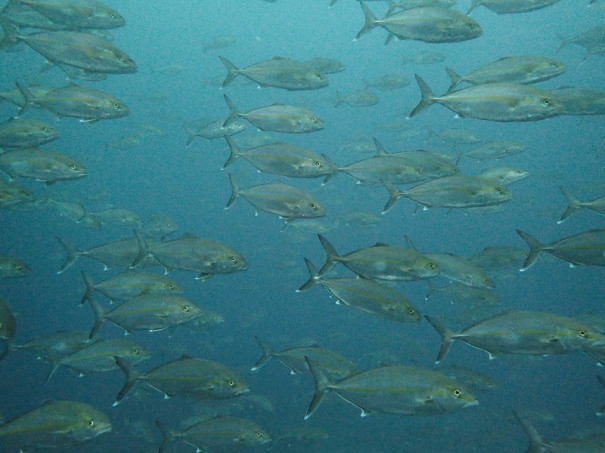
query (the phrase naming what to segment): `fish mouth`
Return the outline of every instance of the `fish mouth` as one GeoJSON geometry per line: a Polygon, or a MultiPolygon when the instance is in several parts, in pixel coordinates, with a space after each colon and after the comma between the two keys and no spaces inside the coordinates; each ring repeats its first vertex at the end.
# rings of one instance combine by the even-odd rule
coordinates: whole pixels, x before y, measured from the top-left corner
{"type": "Polygon", "coordinates": [[[477,400],[472,400],[474,401],[467,402],[467,403],[462,406],[464,407],[475,406],[479,404],[479,401],[477,400]]]}
{"type": "Polygon", "coordinates": [[[107,424],[107,425],[100,426],[96,431],[97,435],[96,433],[97,436],[112,431],[112,427],[111,424],[107,424]]]}
{"type": "Polygon", "coordinates": [[[249,393],[250,391],[250,390],[248,387],[247,389],[243,389],[236,392],[235,395],[237,396],[249,393]]]}

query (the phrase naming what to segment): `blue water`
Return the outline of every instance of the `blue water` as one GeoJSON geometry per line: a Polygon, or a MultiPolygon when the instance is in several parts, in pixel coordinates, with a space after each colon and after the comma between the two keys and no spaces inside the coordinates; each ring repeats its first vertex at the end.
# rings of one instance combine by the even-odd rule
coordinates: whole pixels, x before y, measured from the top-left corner
{"type": "MultiPolygon", "coordinates": [[[[138,368],[145,370],[187,354],[217,360],[243,373],[253,393],[269,398],[274,411],[245,406],[238,414],[259,421],[274,437],[304,423],[327,431],[329,439],[280,449],[284,451],[351,452],[485,452],[518,452],[527,449],[527,437],[512,416],[512,409],[529,408],[551,413],[554,420],[537,424],[547,440],[601,428],[603,421],[593,415],[605,399],[605,392],[595,377],[600,369],[585,355],[488,359],[487,353],[456,343],[444,363],[473,367],[500,381],[497,389],[476,394],[481,404],[453,414],[431,417],[411,417],[382,414],[359,418],[359,410],[332,393],[308,421],[302,421],[314,388],[310,376],[293,376],[276,360],[254,374],[249,371],[261,352],[253,336],[259,336],[278,350],[315,341],[348,357],[364,370],[377,366],[381,356],[393,363],[432,367],[439,347],[439,336],[426,321],[413,325],[396,324],[334,303],[320,287],[304,293],[294,292],[308,277],[303,256],[320,265],[326,257],[315,235],[282,228],[282,220],[269,214],[256,215],[243,198],[227,210],[223,209],[231,193],[226,171],[219,170],[228,154],[224,141],[197,138],[186,148],[182,120],[227,118],[226,92],[242,111],[278,102],[309,107],[325,120],[325,130],[305,135],[270,133],[271,137],[323,152],[342,165],[368,156],[340,155],[338,146],[358,136],[377,136],[389,151],[439,146],[427,132],[459,127],[479,133],[484,140],[508,139],[526,142],[528,151],[493,164],[528,169],[530,177],[512,186],[513,200],[494,213],[438,209],[416,212],[414,204],[402,197],[374,228],[341,226],[325,234],[341,254],[379,242],[404,245],[407,234],[421,251],[448,252],[469,256],[492,244],[527,247],[514,230],[520,228],[547,242],[604,225],[602,216],[583,210],[561,225],[555,223],[567,205],[557,186],[565,186],[584,200],[604,195],[603,117],[560,117],[531,123],[499,123],[459,118],[438,104],[409,121],[420,134],[405,141],[392,132],[373,131],[378,124],[406,116],[421,98],[415,82],[399,91],[379,92],[380,104],[369,108],[333,107],[336,90],[347,93],[386,73],[420,74],[438,94],[449,87],[445,64],[463,74],[500,57],[510,55],[555,55],[568,66],[567,73],[539,85],[547,89],[565,85],[605,89],[605,63],[598,54],[583,62],[584,49],[570,45],[557,54],[559,35],[574,36],[604,22],[605,9],[588,8],[588,0],[564,0],[550,7],[522,15],[498,15],[481,6],[471,15],[485,30],[478,40],[449,44],[395,41],[384,47],[386,32],[379,27],[357,41],[352,40],[363,24],[363,15],[357,1],[341,0],[330,9],[327,0],[280,0],[274,4],[256,0],[208,0],[183,2],[106,1],[127,19],[126,27],[114,31],[115,43],[133,57],[139,69],[135,75],[112,75],[104,82],[81,82],[109,92],[125,101],[132,113],[125,118],[85,125],[70,117],[57,122],[46,111],[32,110],[25,116],[55,122],[63,137],[45,147],[69,154],[89,167],[89,177],[46,187],[36,181],[20,181],[40,196],[80,201],[92,211],[111,206],[130,209],[146,220],[152,215],[169,215],[182,231],[222,241],[242,253],[250,264],[247,271],[196,282],[188,271],[173,273],[190,299],[225,316],[225,323],[206,332],[182,328],[154,333],[134,332],[130,337],[150,348],[153,357],[138,368]],[[225,71],[218,54],[242,67],[278,55],[302,60],[319,56],[336,58],[347,65],[345,72],[329,75],[330,86],[321,90],[294,92],[239,83],[218,89],[225,71]],[[165,129],[166,135],[149,137],[133,149],[104,148],[139,125],[148,124],[165,129]],[[401,66],[404,56],[435,49],[447,56],[443,64],[401,66]],[[203,43],[222,35],[237,36],[237,42],[226,49],[203,51],[203,43]],[[182,65],[182,71],[167,74],[160,69],[169,65],[182,65]]],[[[2,281],[0,292],[17,315],[17,343],[68,328],[88,331],[94,321],[90,308],[78,306],[83,289],[80,269],[101,280],[119,270],[104,271],[99,263],[83,258],[61,275],[55,274],[66,255],[54,236],[65,237],[82,249],[132,235],[128,228],[109,226],[94,231],[57,215],[52,209],[0,211],[1,252],[19,256],[33,271],[27,278],[2,281]]],[[[202,407],[221,412],[221,405],[176,398],[164,400],[158,392],[141,389],[114,409],[111,405],[124,380],[120,370],[81,377],[62,367],[47,386],[43,384],[49,365],[24,352],[16,352],[0,363],[0,409],[7,420],[38,406],[44,399],[72,399],[90,403],[110,415],[114,430],[72,451],[155,451],[161,442],[154,418],[173,428],[202,407]],[[134,430],[134,422],[148,431],[134,430]]],[[[513,268],[496,278],[496,289],[505,309],[525,309],[569,315],[603,311],[605,284],[602,267],[571,268],[564,262],[545,255],[524,274],[513,268]]],[[[328,220],[359,209],[379,214],[389,195],[381,186],[357,186],[352,178],[340,174],[320,188],[320,180],[281,180],[314,193],[328,208],[328,220]]],[[[15,81],[63,85],[66,78],[56,69],[40,73],[42,58],[25,46],[21,51],[1,54],[0,89],[12,89],[15,81]]],[[[425,315],[460,318],[465,306],[453,306],[443,299],[424,300],[427,283],[417,282],[396,285],[425,315]]],[[[278,180],[240,160],[230,168],[243,187],[278,180]]],[[[461,171],[472,175],[490,164],[463,159],[461,171]]],[[[122,336],[122,330],[108,323],[101,331],[104,337],[122,336]]],[[[16,113],[15,105],[2,103],[0,117],[8,119],[16,113]]],[[[381,2],[367,3],[380,18],[387,9],[381,2]]],[[[256,134],[250,124],[235,140],[256,134]]],[[[457,10],[466,11],[471,0],[458,0],[457,10]]],[[[177,442],[168,451],[194,451],[177,442]]]]}

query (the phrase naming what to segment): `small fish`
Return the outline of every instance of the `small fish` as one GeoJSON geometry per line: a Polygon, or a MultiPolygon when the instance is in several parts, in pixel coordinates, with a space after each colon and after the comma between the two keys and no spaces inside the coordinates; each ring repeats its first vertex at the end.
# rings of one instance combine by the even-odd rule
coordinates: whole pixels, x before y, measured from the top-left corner
{"type": "Polygon", "coordinates": [[[35,147],[56,140],[60,135],[60,131],[48,123],[36,120],[23,118],[15,118],[0,124],[0,147],[9,148],[20,148],[35,147]]]}
{"type": "Polygon", "coordinates": [[[27,264],[20,259],[13,256],[5,255],[0,253],[0,279],[16,278],[23,277],[27,276],[31,274],[31,270],[27,264]]]}

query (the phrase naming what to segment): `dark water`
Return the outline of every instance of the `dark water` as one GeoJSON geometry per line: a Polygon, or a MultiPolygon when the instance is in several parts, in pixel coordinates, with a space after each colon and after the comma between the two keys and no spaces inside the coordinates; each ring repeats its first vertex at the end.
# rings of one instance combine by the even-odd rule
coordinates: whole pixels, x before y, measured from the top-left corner
{"type": "MultiPolygon", "coordinates": [[[[420,74],[438,94],[449,86],[444,64],[463,74],[505,55],[555,55],[560,35],[574,36],[604,22],[605,10],[584,0],[566,0],[545,9],[521,15],[498,15],[481,6],[471,15],[485,30],[481,38],[461,43],[433,45],[414,41],[396,41],[384,47],[385,31],[379,27],[356,42],[353,38],[364,22],[358,2],[341,0],[329,10],[327,0],[281,0],[272,4],[257,0],[213,0],[166,2],[133,0],[108,2],[127,19],[126,27],[114,31],[115,43],[133,57],[139,69],[135,75],[112,75],[104,82],[82,82],[119,96],[132,110],[127,118],[86,125],[69,118],[56,122],[46,111],[34,110],[25,116],[55,122],[63,137],[46,147],[68,153],[90,169],[88,178],[46,186],[34,181],[22,181],[40,196],[80,201],[93,211],[110,206],[130,209],[146,220],[152,215],[169,215],[182,231],[219,240],[243,253],[250,265],[247,271],[194,282],[193,273],[175,272],[172,276],[185,287],[185,295],[205,307],[222,313],[226,322],[208,331],[183,328],[153,333],[135,332],[130,337],[150,348],[153,357],[139,367],[144,370],[187,354],[213,359],[235,368],[246,377],[253,393],[269,399],[272,410],[249,404],[237,410],[230,405],[169,399],[143,386],[115,409],[111,405],[124,380],[119,370],[81,377],[62,367],[47,386],[43,384],[49,365],[24,352],[15,352],[0,364],[0,409],[8,420],[39,405],[45,399],[72,399],[90,403],[110,415],[114,431],[72,451],[155,451],[161,440],[154,418],[172,427],[199,411],[231,412],[257,420],[275,437],[303,423],[324,430],[330,437],[313,443],[275,446],[274,451],[369,452],[485,451],[524,452],[528,439],[512,416],[512,409],[530,408],[552,414],[553,420],[536,423],[547,440],[602,428],[602,421],[594,415],[605,395],[596,378],[599,368],[585,355],[498,358],[490,361],[484,352],[456,343],[444,363],[473,367],[500,381],[497,389],[476,394],[481,404],[456,413],[433,417],[378,415],[359,418],[359,410],[332,394],[307,422],[302,420],[314,389],[310,376],[293,376],[276,360],[254,374],[248,371],[261,354],[253,336],[259,336],[279,350],[315,341],[348,357],[365,370],[383,362],[432,367],[440,339],[430,324],[402,325],[334,304],[320,287],[301,294],[293,292],[308,278],[303,256],[320,266],[325,255],[314,234],[282,228],[282,221],[268,213],[257,216],[244,199],[223,210],[231,191],[226,172],[219,170],[228,155],[225,141],[197,139],[186,148],[182,120],[227,118],[224,92],[244,111],[277,102],[310,107],[326,121],[325,130],[307,135],[266,134],[326,154],[342,165],[369,155],[339,153],[339,145],[361,136],[379,138],[387,150],[438,147],[451,152],[455,146],[428,137],[428,130],[467,129],[480,135],[483,140],[508,139],[526,142],[528,151],[493,164],[528,169],[530,177],[512,186],[513,200],[494,212],[437,209],[416,212],[413,203],[403,198],[373,227],[341,225],[325,234],[341,253],[382,242],[404,245],[406,234],[420,250],[471,255],[492,244],[527,247],[514,231],[518,227],[547,242],[603,226],[603,217],[583,210],[561,225],[555,223],[567,205],[557,186],[565,186],[584,200],[604,195],[602,117],[565,116],[531,123],[500,123],[458,118],[438,104],[409,121],[418,134],[405,140],[396,133],[374,129],[381,124],[407,115],[421,98],[415,82],[398,91],[378,92],[381,102],[370,108],[333,107],[334,91],[349,92],[386,73],[420,74]],[[317,91],[292,92],[236,82],[221,91],[218,87],[226,72],[217,55],[221,54],[242,67],[278,55],[302,60],[318,56],[337,58],[348,67],[343,73],[330,75],[330,86],[317,91]],[[143,124],[162,128],[166,134],[147,137],[137,146],[125,150],[104,147],[143,124]],[[443,64],[402,66],[403,57],[425,50],[437,50],[447,56],[443,64]],[[238,42],[225,49],[203,51],[203,43],[223,35],[236,36],[238,42]]],[[[62,275],[55,274],[65,257],[56,235],[84,248],[132,235],[129,228],[110,226],[95,231],[61,217],[51,209],[0,211],[1,252],[18,256],[33,268],[30,277],[2,282],[1,293],[17,315],[17,343],[60,330],[89,330],[94,320],[91,309],[77,305],[83,290],[80,269],[101,281],[111,273],[84,257],[62,275]]],[[[505,309],[526,309],[568,315],[603,311],[605,284],[601,267],[570,268],[565,262],[546,256],[524,274],[512,268],[496,276],[496,290],[505,309]]],[[[328,206],[328,222],[357,209],[379,214],[389,195],[381,186],[359,186],[347,175],[339,175],[322,188],[319,180],[282,180],[313,193],[328,206]]],[[[565,74],[540,85],[547,89],[565,85],[605,89],[603,56],[596,55],[583,62],[584,50],[570,45],[556,55],[569,67],[565,74]]],[[[65,78],[57,69],[39,73],[42,59],[28,47],[3,55],[0,88],[11,89],[16,81],[63,85],[65,78]]],[[[396,285],[422,312],[465,325],[481,315],[437,297],[425,302],[427,283],[415,282],[396,285]]],[[[278,179],[239,161],[230,168],[244,187],[278,179]]],[[[459,166],[463,173],[473,174],[491,164],[464,159],[459,166]]],[[[109,323],[101,329],[104,337],[119,337],[123,331],[109,323]]],[[[16,113],[15,106],[3,103],[0,112],[7,119],[16,113]]],[[[367,3],[381,18],[385,9],[381,2],[367,3]]],[[[235,140],[257,134],[252,125],[235,140]]],[[[457,10],[466,11],[471,1],[459,0],[457,10]]],[[[176,442],[170,451],[194,449],[176,442]]]]}

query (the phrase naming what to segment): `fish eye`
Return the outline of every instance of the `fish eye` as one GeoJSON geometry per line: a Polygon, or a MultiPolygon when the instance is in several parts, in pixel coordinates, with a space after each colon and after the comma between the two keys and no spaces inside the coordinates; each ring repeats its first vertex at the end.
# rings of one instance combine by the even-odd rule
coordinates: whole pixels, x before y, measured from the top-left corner
{"type": "Polygon", "coordinates": [[[96,423],[94,419],[90,419],[88,422],[89,427],[93,427],[97,424],[96,423]]]}
{"type": "Polygon", "coordinates": [[[586,337],[588,333],[584,330],[580,330],[578,333],[578,336],[582,337],[586,337]]]}
{"type": "Polygon", "coordinates": [[[190,307],[189,305],[185,305],[182,307],[183,311],[188,312],[190,311],[190,307]]]}
{"type": "Polygon", "coordinates": [[[315,164],[317,167],[321,167],[322,165],[320,161],[316,161],[315,164]]]}
{"type": "Polygon", "coordinates": [[[113,103],[113,107],[116,109],[120,109],[121,107],[122,106],[118,103],[113,103]]]}
{"type": "Polygon", "coordinates": [[[49,132],[49,130],[46,126],[42,126],[44,127],[41,127],[42,132],[49,132]]]}
{"type": "Polygon", "coordinates": [[[462,392],[458,389],[455,389],[453,392],[454,396],[458,398],[462,396],[462,392]]]}
{"type": "Polygon", "coordinates": [[[135,355],[138,355],[140,351],[139,352],[139,348],[136,348],[136,347],[132,349],[132,353],[135,355]]]}
{"type": "Polygon", "coordinates": [[[318,118],[312,117],[311,116],[310,120],[312,123],[316,123],[318,122],[318,118]]]}
{"type": "Polygon", "coordinates": [[[171,282],[169,285],[168,283],[168,287],[170,290],[174,289],[174,286],[171,282]]]}
{"type": "Polygon", "coordinates": [[[237,258],[235,256],[231,256],[230,259],[231,262],[235,263],[237,262],[237,258]]]}
{"type": "Polygon", "coordinates": [[[20,270],[24,269],[23,268],[21,265],[17,264],[15,265],[15,269],[20,270]]]}
{"type": "Polygon", "coordinates": [[[230,387],[234,387],[235,386],[235,382],[234,380],[230,380],[228,383],[230,387]]]}
{"type": "Polygon", "coordinates": [[[544,99],[543,100],[542,104],[546,106],[550,106],[552,104],[550,100],[551,99],[546,98],[544,99]]]}
{"type": "Polygon", "coordinates": [[[256,433],[256,437],[259,438],[263,437],[262,436],[262,433],[261,433],[257,431],[256,433]]]}
{"type": "Polygon", "coordinates": [[[410,308],[409,307],[408,312],[409,314],[413,315],[417,312],[414,309],[410,308]]]}
{"type": "Polygon", "coordinates": [[[78,167],[74,164],[71,164],[70,167],[72,170],[76,170],[77,168],[78,167]]]}
{"type": "Polygon", "coordinates": [[[436,270],[437,268],[437,266],[433,263],[428,263],[428,268],[432,270],[436,270]]]}

